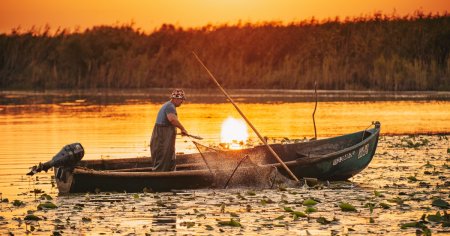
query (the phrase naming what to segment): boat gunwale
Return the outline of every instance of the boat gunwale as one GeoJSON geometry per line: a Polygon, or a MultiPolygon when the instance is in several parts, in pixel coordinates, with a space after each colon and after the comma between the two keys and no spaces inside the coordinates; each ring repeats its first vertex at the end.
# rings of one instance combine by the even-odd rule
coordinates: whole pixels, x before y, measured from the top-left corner
{"type": "MultiPolygon", "coordinates": [[[[314,157],[310,158],[306,157],[307,158],[303,157],[297,158],[298,159],[292,161],[284,162],[287,165],[309,164],[313,164],[322,161],[347,153],[369,143],[377,135],[379,135],[380,130],[381,129],[376,127],[374,128],[349,134],[343,136],[335,137],[334,138],[344,137],[345,136],[357,134],[362,132],[364,133],[373,131],[373,133],[363,140],[353,145],[341,150],[323,155],[317,155],[314,157]]],[[[282,164],[277,163],[273,163],[273,166],[277,166],[282,164]]],[[[328,139],[323,139],[326,140],[328,139]]]]}

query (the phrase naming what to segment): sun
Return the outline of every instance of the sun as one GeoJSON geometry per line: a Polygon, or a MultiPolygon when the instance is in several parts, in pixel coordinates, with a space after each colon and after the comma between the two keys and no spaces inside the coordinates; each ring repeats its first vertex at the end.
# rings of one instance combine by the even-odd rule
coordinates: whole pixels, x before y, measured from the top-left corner
{"type": "Polygon", "coordinates": [[[241,149],[248,139],[248,131],[246,123],[242,120],[233,118],[234,117],[229,117],[222,123],[221,136],[221,143],[222,143],[226,144],[228,148],[233,149],[241,149]]]}

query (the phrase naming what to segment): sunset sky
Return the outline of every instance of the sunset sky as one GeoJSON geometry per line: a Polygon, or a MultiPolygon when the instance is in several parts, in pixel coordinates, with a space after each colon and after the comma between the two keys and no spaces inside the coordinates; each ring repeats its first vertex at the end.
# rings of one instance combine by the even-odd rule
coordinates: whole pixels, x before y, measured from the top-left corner
{"type": "Polygon", "coordinates": [[[395,12],[399,15],[404,15],[420,9],[426,12],[441,13],[450,10],[450,0],[1,0],[0,7],[0,33],[9,33],[11,29],[19,26],[25,30],[29,29],[33,26],[41,27],[47,24],[54,30],[59,27],[73,29],[77,27],[83,29],[97,25],[111,25],[134,22],[136,27],[140,28],[146,32],[150,32],[164,23],[169,23],[184,27],[197,27],[209,24],[237,23],[240,19],[244,22],[280,21],[285,22],[298,21],[314,17],[321,19],[338,16],[342,18],[372,14],[378,11],[388,14],[395,12]]]}

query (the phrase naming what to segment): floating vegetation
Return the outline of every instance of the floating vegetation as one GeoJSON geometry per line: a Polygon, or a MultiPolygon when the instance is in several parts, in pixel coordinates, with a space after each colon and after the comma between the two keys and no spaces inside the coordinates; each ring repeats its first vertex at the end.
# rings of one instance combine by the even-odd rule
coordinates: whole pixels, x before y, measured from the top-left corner
{"type": "Polygon", "coordinates": [[[374,190],[374,195],[377,197],[384,197],[384,195],[380,192],[376,190],[374,190]]]}
{"type": "Polygon", "coordinates": [[[302,204],[305,206],[313,206],[317,204],[318,202],[313,199],[308,199],[304,200],[302,204]]]}
{"type": "Polygon", "coordinates": [[[297,211],[294,211],[290,213],[294,214],[293,215],[294,220],[298,219],[299,218],[304,218],[308,216],[305,214],[305,213],[297,211]]]}
{"type": "Polygon", "coordinates": [[[274,203],[275,202],[270,199],[261,199],[260,202],[260,204],[264,206],[268,204],[274,203]]]}
{"type": "Polygon", "coordinates": [[[294,210],[290,207],[285,207],[287,206],[283,207],[284,211],[289,212],[293,212],[294,210]]]}
{"type": "Polygon", "coordinates": [[[231,213],[230,214],[231,217],[236,217],[236,218],[240,216],[236,213],[233,212],[231,213]]]}
{"type": "Polygon", "coordinates": [[[26,205],[25,204],[23,201],[19,200],[14,200],[12,203],[12,205],[18,207],[26,205]]]}
{"type": "Polygon", "coordinates": [[[391,206],[389,204],[381,202],[381,203],[378,204],[384,209],[390,209],[391,206]]]}
{"type": "Polygon", "coordinates": [[[33,221],[39,221],[43,219],[39,217],[32,214],[28,214],[30,215],[26,215],[24,218],[24,220],[33,221]]]}
{"type": "Polygon", "coordinates": [[[438,199],[434,199],[432,202],[432,206],[434,206],[444,209],[448,209],[450,207],[449,203],[444,200],[443,200],[439,198],[438,199]]]}
{"type": "Polygon", "coordinates": [[[43,193],[45,194],[42,194],[39,198],[42,200],[52,200],[53,199],[50,195],[43,193]]]}
{"type": "Polygon", "coordinates": [[[185,221],[186,222],[181,222],[180,225],[181,226],[185,227],[190,228],[194,226],[195,226],[195,222],[185,221]]]}
{"type": "Polygon", "coordinates": [[[325,217],[320,217],[316,219],[316,222],[321,223],[319,224],[325,225],[330,224],[332,221],[327,220],[325,217]]]}
{"type": "Polygon", "coordinates": [[[355,212],[357,211],[355,207],[352,205],[348,203],[340,203],[339,206],[342,211],[347,212],[355,212]]]}
{"type": "Polygon", "coordinates": [[[45,202],[47,203],[42,203],[37,206],[38,211],[39,210],[52,209],[56,209],[57,207],[54,203],[50,202],[45,202]]]}
{"type": "Polygon", "coordinates": [[[414,176],[408,176],[407,179],[414,182],[418,181],[418,179],[414,176]]]}
{"type": "Polygon", "coordinates": [[[432,168],[435,166],[431,164],[430,165],[430,161],[426,161],[428,162],[424,165],[423,166],[423,167],[428,168],[432,168]]]}
{"type": "Polygon", "coordinates": [[[428,145],[431,142],[427,139],[423,139],[416,142],[413,142],[415,141],[408,139],[404,138],[401,140],[402,142],[400,146],[402,147],[411,148],[419,148],[419,147],[428,145]]]}
{"type": "Polygon", "coordinates": [[[306,213],[310,213],[317,212],[317,209],[313,207],[307,207],[305,210],[306,213]]]}
{"type": "Polygon", "coordinates": [[[228,221],[220,221],[219,220],[218,225],[223,226],[239,227],[243,227],[242,226],[240,222],[235,220],[232,218],[228,221]]]}
{"type": "Polygon", "coordinates": [[[36,194],[44,193],[44,191],[40,189],[35,189],[29,192],[36,194]]]}
{"type": "Polygon", "coordinates": [[[51,235],[53,231],[64,235],[83,234],[108,235],[156,235],[175,234],[186,235],[233,234],[252,235],[281,234],[290,235],[295,233],[317,235],[417,235],[445,234],[450,226],[448,211],[448,188],[450,184],[448,176],[448,156],[444,147],[436,141],[438,137],[429,137],[430,143],[437,143],[433,148],[419,147],[419,149],[393,148],[388,145],[398,145],[400,137],[384,137],[384,141],[380,143],[379,153],[366,170],[347,181],[333,181],[328,184],[318,184],[322,189],[301,186],[281,191],[277,188],[269,189],[186,190],[182,192],[152,193],[111,193],[58,195],[54,196],[50,184],[38,186],[47,193],[35,195],[29,193],[36,187],[21,189],[17,198],[24,202],[26,207],[12,207],[11,203],[3,204],[0,220],[0,235],[44,234],[51,235]],[[36,205],[52,202],[59,207],[55,210],[36,211],[36,205]],[[35,215],[41,219],[37,222],[23,219],[26,215],[35,215]],[[351,211],[341,210],[341,204],[349,204],[351,211]],[[407,177],[415,177],[419,181],[413,181],[407,177]],[[31,226],[35,227],[33,232],[31,226]]]}

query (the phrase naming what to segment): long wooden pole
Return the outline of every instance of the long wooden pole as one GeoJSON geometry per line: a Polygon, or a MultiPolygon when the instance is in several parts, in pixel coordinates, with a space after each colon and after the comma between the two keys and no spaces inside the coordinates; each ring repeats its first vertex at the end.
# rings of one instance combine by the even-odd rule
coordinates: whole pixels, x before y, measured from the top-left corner
{"type": "Polygon", "coordinates": [[[234,102],[233,100],[218,82],[214,76],[204,64],[200,59],[195,52],[192,52],[198,61],[207,72],[209,75],[211,79],[219,88],[222,92],[228,99],[233,105],[239,113],[256,134],[263,143],[268,149],[271,153],[283,167],[295,181],[299,182],[298,178],[296,177],[275,152],[267,143],[266,141],[252,124],[243,113],[240,109],[234,102]]]}
{"type": "Polygon", "coordinates": [[[312,116],[314,126],[315,138],[313,139],[317,140],[317,134],[316,127],[315,118],[315,114],[317,107],[317,84],[316,80],[314,84],[315,94],[315,105],[314,110],[312,116]]]}

